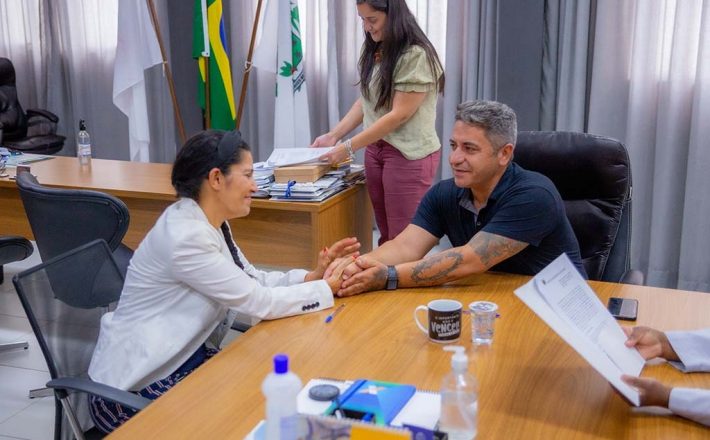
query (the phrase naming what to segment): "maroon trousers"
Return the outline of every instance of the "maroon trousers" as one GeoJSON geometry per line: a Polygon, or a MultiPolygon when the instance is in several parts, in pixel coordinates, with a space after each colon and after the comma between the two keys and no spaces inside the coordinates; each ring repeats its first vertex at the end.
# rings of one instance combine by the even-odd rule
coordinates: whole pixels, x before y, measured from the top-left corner
{"type": "Polygon", "coordinates": [[[378,245],[394,238],[409,224],[415,213],[420,200],[430,187],[437,172],[440,160],[441,149],[421,159],[415,160],[409,160],[404,157],[399,150],[383,140],[367,146],[365,156],[365,166],[368,192],[373,206],[376,222],[381,235],[378,245]]]}

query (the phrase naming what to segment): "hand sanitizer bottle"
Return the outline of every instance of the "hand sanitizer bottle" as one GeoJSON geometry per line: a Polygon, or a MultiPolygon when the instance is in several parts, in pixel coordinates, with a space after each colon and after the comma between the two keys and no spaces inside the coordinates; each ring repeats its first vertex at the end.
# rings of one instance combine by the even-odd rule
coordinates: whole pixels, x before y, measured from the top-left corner
{"type": "Polygon", "coordinates": [[[281,438],[281,422],[283,418],[295,415],[297,412],[297,396],[302,387],[302,383],[297,375],[289,371],[288,364],[288,356],[284,354],[278,354],[273,357],[274,367],[274,371],[268,374],[262,384],[262,391],[266,399],[265,440],[277,440],[281,438]]]}
{"type": "Polygon", "coordinates": [[[447,433],[450,440],[467,440],[475,438],[477,431],[477,384],[473,375],[468,372],[468,358],[465,353],[465,348],[461,346],[448,346],[443,350],[455,352],[451,361],[452,371],[443,378],[441,390],[441,412],[439,424],[439,429],[447,433]]]}
{"type": "Polygon", "coordinates": [[[77,135],[77,154],[79,162],[81,167],[87,167],[91,165],[91,155],[92,157],[90,136],[86,128],[85,120],[81,119],[80,124],[79,131],[77,135]]]}

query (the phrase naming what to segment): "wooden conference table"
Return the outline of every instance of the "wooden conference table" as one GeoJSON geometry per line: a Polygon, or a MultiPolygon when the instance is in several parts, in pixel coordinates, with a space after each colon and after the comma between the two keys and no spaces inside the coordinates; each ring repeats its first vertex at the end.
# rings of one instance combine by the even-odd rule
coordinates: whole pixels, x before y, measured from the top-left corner
{"type": "MultiPolygon", "coordinates": [[[[235,239],[252,263],[276,267],[314,267],[318,250],[344,237],[357,236],[364,252],[372,249],[372,211],[365,185],[356,185],[320,203],[298,202],[280,202],[254,198],[250,216],[230,221],[235,239]]],[[[109,193],[119,198],[127,205],[131,216],[129,229],[124,239],[125,244],[135,249],[166,207],[176,200],[170,177],[172,165],[168,164],[148,163],[93,159],[91,169],[81,169],[76,158],[54,157],[54,159],[31,163],[31,171],[42,185],[61,188],[88,189],[109,193]]],[[[0,178],[0,235],[13,234],[33,238],[15,182],[7,178],[0,178]]],[[[14,176],[14,169],[8,169],[9,175],[14,176]]]]}
{"type": "MultiPolygon", "coordinates": [[[[479,298],[499,303],[501,318],[497,321],[493,347],[474,351],[471,368],[480,383],[478,439],[600,439],[624,439],[709,438],[709,429],[678,417],[665,417],[634,411],[606,381],[513,294],[513,290],[530,278],[522,276],[487,274],[454,286],[371,293],[336,301],[348,304],[330,324],[323,323],[329,311],[259,323],[178,385],[110,436],[117,439],[182,438],[243,438],[264,416],[264,402],[259,386],[271,367],[271,356],[279,351],[289,353],[292,368],[304,382],[317,376],[348,379],[367,378],[411,384],[421,389],[439,390],[441,378],[450,370],[450,356],[417,329],[411,316],[416,306],[438,298],[452,298],[467,304],[479,298]]],[[[609,296],[631,297],[639,300],[638,325],[649,325],[662,329],[692,329],[709,326],[710,294],[596,282],[592,286],[604,303],[609,296]]],[[[684,374],[665,364],[645,367],[642,375],[657,378],[671,385],[710,388],[710,373],[684,374]]],[[[461,343],[471,349],[469,317],[465,317],[461,343]]]]}

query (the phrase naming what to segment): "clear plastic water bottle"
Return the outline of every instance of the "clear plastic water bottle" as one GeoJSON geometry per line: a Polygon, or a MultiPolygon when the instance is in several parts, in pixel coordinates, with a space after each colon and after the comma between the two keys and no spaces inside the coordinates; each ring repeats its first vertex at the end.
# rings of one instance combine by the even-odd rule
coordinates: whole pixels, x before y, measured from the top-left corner
{"type": "Polygon", "coordinates": [[[81,119],[79,125],[79,131],[77,137],[77,155],[79,162],[82,167],[91,165],[91,145],[90,136],[86,128],[85,120],[81,119]]]}
{"type": "Polygon", "coordinates": [[[446,432],[450,440],[469,440],[475,438],[477,433],[477,402],[478,398],[477,383],[474,376],[468,372],[468,358],[465,353],[465,348],[460,346],[448,346],[443,349],[455,352],[452,357],[452,371],[445,376],[442,382],[441,393],[441,412],[439,426],[440,430],[446,432]]]}
{"type": "Polygon", "coordinates": [[[281,438],[281,420],[285,417],[292,416],[297,413],[297,396],[302,387],[301,381],[297,375],[289,371],[288,364],[288,356],[284,354],[278,354],[273,357],[274,371],[268,374],[262,383],[262,391],[266,399],[265,440],[277,440],[281,438]]]}

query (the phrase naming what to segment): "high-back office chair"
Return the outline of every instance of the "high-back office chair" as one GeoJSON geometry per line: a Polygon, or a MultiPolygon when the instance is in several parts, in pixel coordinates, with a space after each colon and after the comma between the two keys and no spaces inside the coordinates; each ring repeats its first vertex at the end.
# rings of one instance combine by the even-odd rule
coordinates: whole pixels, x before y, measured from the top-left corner
{"type": "MultiPolygon", "coordinates": [[[[0,236],[0,284],[4,283],[4,275],[3,266],[10,263],[23,260],[29,257],[33,252],[33,247],[29,240],[23,237],[15,236],[0,236]]],[[[20,348],[27,349],[29,345],[26,340],[21,342],[5,343],[0,344],[0,352],[12,350],[20,348]]]]}
{"type": "Polygon", "coordinates": [[[643,284],[643,273],[630,269],[631,212],[632,203],[631,196],[632,183],[630,161],[624,145],[618,141],[610,138],[583,133],[565,132],[519,132],[513,160],[526,169],[539,172],[552,180],[562,197],[568,217],[579,243],[583,263],[589,279],[634,284],[643,284]]]}
{"type": "Polygon", "coordinates": [[[131,249],[121,243],[129,225],[130,217],[128,209],[122,201],[115,197],[98,191],[52,188],[45,187],[39,184],[36,178],[28,172],[21,172],[17,177],[17,184],[36,243],[43,261],[96,239],[104,239],[108,244],[124,276],[133,253],[131,249]]]}
{"type": "Polygon", "coordinates": [[[65,137],[56,134],[56,129],[59,118],[54,114],[44,109],[28,109],[25,114],[19,102],[17,95],[15,69],[10,59],[0,57],[0,129],[3,133],[2,140],[3,146],[24,152],[43,154],[54,154],[63,148],[65,137]]]}
{"type": "MultiPolygon", "coordinates": [[[[56,398],[55,413],[55,439],[70,438],[72,434],[81,440],[85,435],[84,427],[91,426],[86,393],[94,394],[138,410],[143,409],[151,401],[140,396],[92,381],[88,376],[87,372],[99,332],[101,316],[108,309],[113,309],[119,298],[123,283],[123,277],[105,241],[95,240],[14,276],[13,283],[44,355],[51,378],[47,386],[53,389],[56,398]]],[[[94,429],[87,434],[92,437],[99,433],[94,429]]]]}

